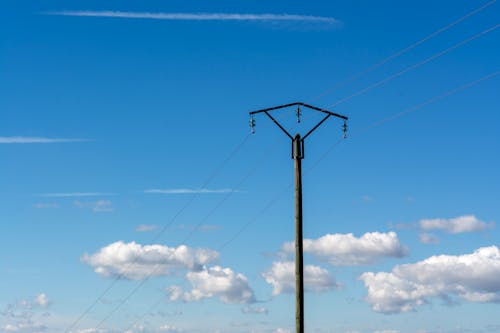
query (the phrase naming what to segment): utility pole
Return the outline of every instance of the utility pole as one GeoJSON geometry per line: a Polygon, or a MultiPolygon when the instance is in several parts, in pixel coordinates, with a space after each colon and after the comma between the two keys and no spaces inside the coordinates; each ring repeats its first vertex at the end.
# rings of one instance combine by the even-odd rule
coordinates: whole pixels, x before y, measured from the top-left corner
{"type": "Polygon", "coordinates": [[[294,162],[295,205],[295,266],[296,288],[296,333],[304,333],[304,288],[303,265],[303,260],[302,207],[302,175],[301,162],[304,157],[304,142],[306,138],[331,116],[342,119],[344,122],[343,126],[344,138],[346,138],[347,126],[348,117],[300,102],[292,103],[250,112],[250,124],[252,135],[255,131],[255,121],[253,117],[255,114],[264,113],[292,140],[292,158],[294,162]],[[300,124],[301,118],[301,107],[303,107],[326,114],[327,115],[302,137],[298,133],[293,137],[269,112],[287,107],[297,106],[297,120],[300,124]]]}

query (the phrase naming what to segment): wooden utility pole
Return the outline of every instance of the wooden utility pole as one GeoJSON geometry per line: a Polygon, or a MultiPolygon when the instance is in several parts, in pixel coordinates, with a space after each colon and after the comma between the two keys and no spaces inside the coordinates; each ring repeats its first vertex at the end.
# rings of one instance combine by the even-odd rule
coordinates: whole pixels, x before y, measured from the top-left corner
{"type": "Polygon", "coordinates": [[[346,136],[347,126],[346,122],[348,118],[344,116],[316,107],[300,102],[292,103],[250,112],[251,117],[250,122],[252,133],[254,133],[255,122],[253,115],[260,113],[264,113],[292,140],[292,158],[294,162],[295,205],[295,260],[296,292],[296,333],[304,333],[304,287],[303,264],[303,241],[302,224],[303,220],[302,209],[302,177],[301,162],[304,157],[304,140],[325,121],[331,116],[333,116],[344,120],[343,131],[344,129],[344,139],[346,136]],[[270,111],[293,106],[297,106],[297,119],[300,123],[301,110],[300,109],[301,106],[317,111],[321,112],[327,115],[302,137],[298,133],[293,138],[290,134],[270,113],[270,111]]]}
{"type": "Polygon", "coordinates": [[[302,152],[301,138],[299,134],[296,134],[293,141],[294,176],[295,190],[295,266],[296,288],[296,331],[302,333],[304,332],[304,291],[303,268],[303,250],[302,215],[302,174],[301,161],[303,157],[302,152]]]}

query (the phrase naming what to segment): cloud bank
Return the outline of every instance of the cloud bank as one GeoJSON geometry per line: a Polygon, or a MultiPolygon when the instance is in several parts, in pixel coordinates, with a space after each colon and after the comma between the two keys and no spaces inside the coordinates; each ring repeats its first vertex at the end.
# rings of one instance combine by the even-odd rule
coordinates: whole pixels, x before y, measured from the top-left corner
{"type": "MultiPolygon", "coordinates": [[[[347,266],[371,264],[383,258],[389,257],[398,258],[406,255],[407,251],[400,242],[395,232],[382,233],[378,232],[365,233],[365,234],[358,238],[351,234],[328,234],[316,239],[304,239],[303,244],[304,252],[309,253],[321,260],[329,263],[334,266],[347,266]]],[[[282,248],[286,252],[290,253],[294,252],[294,242],[284,243],[282,248]]]]}
{"type": "Polygon", "coordinates": [[[451,255],[445,255],[433,256],[417,263],[396,266],[391,272],[381,272],[377,273],[369,272],[363,273],[360,278],[368,289],[366,300],[376,312],[389,313],[395,313],[413,311],[423,304],[430,303],[431,299],[438,298],[448,302],[454,299],[463,300],[471,302],[500,302],[500,255],[500,249],[495,246],[478,248],[474,253],[455,256],[451,255]]]}

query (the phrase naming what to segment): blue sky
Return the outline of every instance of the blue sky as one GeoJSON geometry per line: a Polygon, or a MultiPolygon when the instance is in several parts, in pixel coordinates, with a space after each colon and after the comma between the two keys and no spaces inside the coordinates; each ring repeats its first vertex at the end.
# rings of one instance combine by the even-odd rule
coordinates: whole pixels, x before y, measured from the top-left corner
{"type": "MultiPolygon", "coordinates": [[[[307,140],[303,164],[306,289],[306,331],[350,333],[500,332],[498,315],[500,259],[499,240],[500,201],[498,108],[500,43],[498,31],[499,5],[496,1],[457,1],[404,2],[382,1],[279,1],[268,2],[200,1],[14,1],[0,3],[0,151],[1,157],[0,332],[290,332],[294,331],[293,257],[288,243],[294,240],[292,170],[289,139],[264,116],[256,116],[256,134],[249,135],[248,111],[301,100],[349,116],[348,139],[342,140],[342,121],[330,119],[307,140]]],[[[275,114],[290,131],[305,133],[321,116],[306,110],[299,127],[292,108],[275,114]]]]}

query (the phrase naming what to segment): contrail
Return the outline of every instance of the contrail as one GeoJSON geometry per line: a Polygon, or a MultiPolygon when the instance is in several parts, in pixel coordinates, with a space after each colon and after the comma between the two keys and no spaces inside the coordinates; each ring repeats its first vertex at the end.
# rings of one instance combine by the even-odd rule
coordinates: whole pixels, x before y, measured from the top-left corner
{"type": "Polygon", "coordinates": [[[72,16],[87,17],[100,17],[119,18],[142,19],[171,20],[198,21],[306,21],[311,22],[332,24],[341,23],[338,20],[330,17],[305,15],[281,14],[250,14],[228,13],[173,13],[135,12],[113,11],[83,11],[59,11],[47,12],[43,14],[50,15],[72,16]]]}

